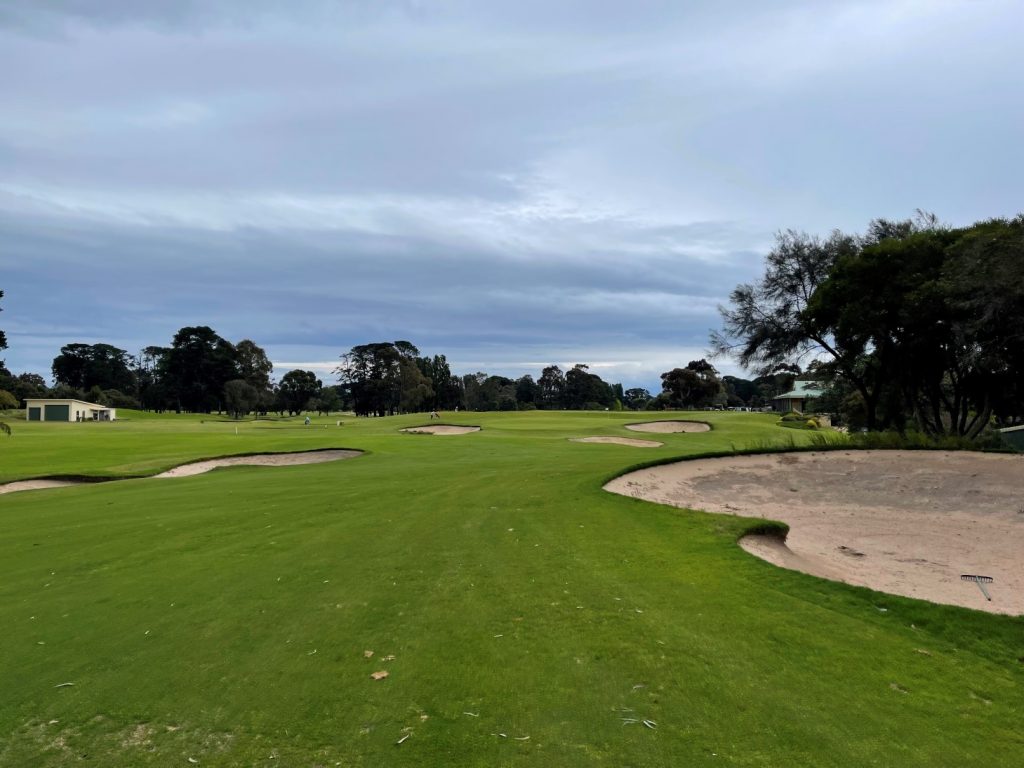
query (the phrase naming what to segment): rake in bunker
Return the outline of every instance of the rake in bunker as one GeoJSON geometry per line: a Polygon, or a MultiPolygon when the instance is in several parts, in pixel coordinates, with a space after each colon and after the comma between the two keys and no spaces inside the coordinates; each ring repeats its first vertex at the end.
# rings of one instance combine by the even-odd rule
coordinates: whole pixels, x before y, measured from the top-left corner
{"type": "Polygon", "coordinates": [[[985,586],[985,584],[992,583],[994,578],[988,576],[969,574],[961,574],[961,579],[965,581],[972,581],[976,583],[984,596],[990,602],[992,599],[985,586]]]}

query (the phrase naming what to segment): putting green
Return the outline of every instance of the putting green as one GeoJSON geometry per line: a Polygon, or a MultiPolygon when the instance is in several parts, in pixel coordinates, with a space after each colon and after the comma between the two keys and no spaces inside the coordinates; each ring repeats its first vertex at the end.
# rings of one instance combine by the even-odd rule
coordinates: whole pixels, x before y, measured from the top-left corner
{"type": "Polygon", "coordinates": [[[830,765],[1004,765],[1020,750],[1019,715],[1024,702],[1021,620],[887,596],[776,568],[741,551],[735,540],[763,522],[674,509],[605,493],[600,486],[637,462],[811,439],[759,414],[699,414],[715,428],[704,434],[666,435],[661,448],[593,447],[568,442],[579,435],[628,437],[638,414],[530,412],[458,415],[483,431],[465,440],[412,439],[396,430],[423,423],[421,416],[372,419],[234,424],[188,417],[141,418],[110,425],[15,425],[15,437],[0,441],[0,472],[7,481],[51,474],[150,474],[190,460],[230,454],[334,448],[365,451],[359,460],[279,468],[239,467],[165,483],[109,483],[0,496],[0,766],[60,766],[84,761],[106,766],[225,765],[830,765]]]}

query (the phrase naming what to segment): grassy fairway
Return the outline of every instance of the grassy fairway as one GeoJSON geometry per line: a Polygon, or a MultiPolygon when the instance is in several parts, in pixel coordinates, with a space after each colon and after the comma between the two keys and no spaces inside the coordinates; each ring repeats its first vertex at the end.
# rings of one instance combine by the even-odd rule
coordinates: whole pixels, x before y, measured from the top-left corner
{"type": "Polygon", "coordinates": [[[676,510],[604,493],[601,481],[637,462],[807,437],[756,414],[711,414],[712,433],[656,436],[667,445],[653,450],[572,443],[565,438],[588,435],[638,436],[622,428],[631,414],[533,412],[518,414],[446,414],[445,422],[482,425],[484,431],[456,438],[398,434],[424,418],[323,420],[309,429],[290,423],[232,425],[169,417],[105,425],[21,425],[0,446],[0,470],[5,480],[51,474],[141,474],[194,458],[230,453],[336,447],[367,449],[368,455],[342,462],[289,468],[237,468],[188,479],[134,481],[2,496],[0,504],[0,766],[104,765],[198,765],[487,766],[1015,766],[1024,752],[1024,621],[891,597],[777,569],[745,554],[733,542],[753,521],[676,510]],[[622,718],[655,721],[655,729],[622,718]]]}

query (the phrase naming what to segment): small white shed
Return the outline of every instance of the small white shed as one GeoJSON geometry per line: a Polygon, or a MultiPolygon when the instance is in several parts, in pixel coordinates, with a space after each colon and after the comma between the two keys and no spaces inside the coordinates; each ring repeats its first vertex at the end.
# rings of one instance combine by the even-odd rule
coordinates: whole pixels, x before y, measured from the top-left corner
{"type": "Polygon", "coordinates": [[[26,399],[26,421],[64,422],[105,421],[114,421],[116,417],[116,409],[75,399],[26,399]]]}

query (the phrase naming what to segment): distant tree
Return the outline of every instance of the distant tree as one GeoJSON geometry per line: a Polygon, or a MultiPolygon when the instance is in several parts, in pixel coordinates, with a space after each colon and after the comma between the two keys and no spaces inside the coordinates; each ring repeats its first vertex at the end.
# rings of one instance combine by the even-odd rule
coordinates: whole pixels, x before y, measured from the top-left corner
{"type": "Polygon", "coordinates": [[[293,415],[297,415],[307,408],[312,399],[319,396],[323,384],[312,371],[302,370],[291,370],[283,376],[278,388],[278,395],[282,408],[293,415]]]}
{"type": "Polygon", "coordinates": [[[270,388],[270,375],[273,369],[273,365],[263,349],[250,340],[246,339],[235,344],[236,360],[239,376],[251,386],[257,390],[266,390],[270,388]]]}
{"type": "Polygon", "coordinates": [[[319,414],[324,414],[328,415],[333,411],[337,411],[341,409],[342,401],[341,397],[335,387],[323,387],[320,391],[319,396],[315,397],[310,401],[309,408],[316,411],[319,414]]]}
{"type": "Polygon", "coordinates": [[[184,327],[174,335],[171,348],[160,360],[160,379],[169,390],[179,409],[195,412],[209,412],[219,407],[225,383],[239,377],[235,347],[208,326],[184,327]]]}
{"type": "Polygon", "coordinates": [[[259,400],[259,390],[244,379],[234,379],[225,383],[223,396],[225,408],[232,417],[238,419],[242,418],[255,408],[259,400]]]}
{"type": "Polygon", "coordinates": [[[0,378],[0,386],[15,396],[19,401],[19,407],[24,407],[24,401],[29,398],[38,398],[47,396],[48,389],[44,379],[41,375],[33,373],[23,373],[16,376],[7,375],[0,378]]]}
{"type": "Polygon", "coordinates": [[[429,395],[425,395],[426,390],[420,388],[426,379],[417,365],[418,349],[408,341],[379,342],[355,346],[341,358],[341,364],[335,371],[351,394],[354,412],[358,415],[374,415],[383,416],[397,413],[402,407],[404,397],[407,405],[420,405],[425,396],[428,403],[433,397],[432,387],[429,395]],[[420,376],[413,375],[411,368],[416,369],[420,376]],[[409,387],[409,391],[403,393],[403,386],[409,387]]]}
{"type": "Polygon", "coordinates": [[[615,399],[612,388],[598,376],[589,372],[589,367],[583,364],[577,364],[565,374],[565,382],[563,398],[563,406],[569,409],[592,409],[610,407],[615,399]]]}
{"type": "Polygon", "coordinates": [[[97,386],[100,390],[111,389],[134,392],[136,388],[136,382],[130,366],[131,361],[126,351],[108,344],[93,344],[73,343],[62,346],[59,356],[54,358],[51,370],[55,383],[69,386],[85,391],[97,386]]]}
{"type": "Polygon", "coordinates": [[[525,404],[536,405],[541,397],[541,391],[539,386],[528,373],[516,381],[516,398],[519,403],[525,404]]]}
{"type": "Polygon", "coordinates": [[[431,406],[436,409],[443,409],[450,410],[462,405],[463,393],[460,379],[452,374],[450,367],[444,355],[436,355],[432,358],[428,357],[417,357],[416,362],[421,372],[429,382],[433,395],[431,406]]]}
{"type": "Polygon", "coordinates": [[[541,376],[537,382],[540,389],[540,399],[538,405],[550,409],[563,408],[566,383],[564,374],[556,364],[543,368],[541,376]]]}
{"type": "Polygon", "coordinates": [[[164,380],[164,373],[167,369],[165,358],[170,354],[170,348],[157,346],[147,346],[141,350],[132,362],[133,372],[137,385],[137,394],[141,408],[161,412],[175,405],[172,401],[172,394],[168,385],[164,380]]]}
{"type": "Polygon", "coordinates": [[[83,400],[87,396],[81,390],[67,385],[60,384],[48,389],[43,393],[45,397],[57,399],[76,399],[83,400]]]}
{"type": "Polygon", "coordinates": [[[677,368],[662,374],[663,392],[667,397],[670,407],[679,408],[704,408],[715,402],[720,393],[724,392],[721,382],[714,367],[704,359],[689,362],[685,368],[677,368]]]}
{"type": "MultiPolygon", "coordinates": [[[[7,348],[7,341],[5,333],[0,329],[0,352],[7,348]]],[[[0,430],[6,434],[9,435],[11,431],[9,425],[0,419],[0,430]]],[[[6,373],[6,368],[2,365],[4,361],[0,360],[0,369],[3,369],[6,373]]],[[[0,299],[3,299],[3,291],[0,291],[0,299]]],[[[18,406],[16,402],[15,407],[18,406]]]]}
{"type": "Polygon", "coordinates": [[[19,408],[19,400],[12,394],[5,390],[0,390],[0,410],[9,410],[19,408]]]}
{"type": "Polygon", "coordinates": [[[630,410],[644,410],[652,398],[650,393],[647,389],[641,388],[632,388],[625,391],[622,402],[625,407],[630,410]]]}

